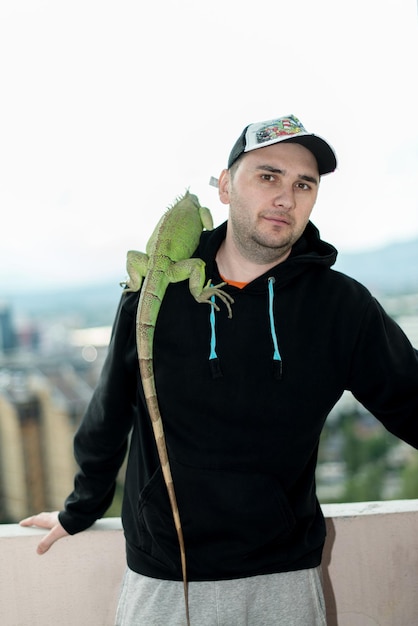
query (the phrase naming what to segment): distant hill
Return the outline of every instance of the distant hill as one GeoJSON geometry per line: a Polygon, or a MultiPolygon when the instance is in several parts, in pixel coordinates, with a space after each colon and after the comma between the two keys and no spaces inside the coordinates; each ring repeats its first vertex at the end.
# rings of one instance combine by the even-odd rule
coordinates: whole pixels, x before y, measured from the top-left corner
{"type": "Polygon", "coordinates": [[[358,280],[371,290],[387,295],[414,292],[418,292],[418,237],[416,239],[389,245],[375,250],[356,253],[340,253],[334,267],[358,280]]]}
{"type": "MultiPolygon", "coordinates": [[[[100,283],[45,291],[34,291],[18,292],[1,299],[7,304],[11,305],[15,313],[45,320],[60,317],[77,317],[85,326],[110,325],[113,320],[122,290],[119,284],[119,279],[115,278],[100,283]]],[[[411,241],[392,244],[372,251],[356,253],[340,253],[334,267],[358,280],[378,296],[411,293],[418,293],[418,238],[411,241]]]]}

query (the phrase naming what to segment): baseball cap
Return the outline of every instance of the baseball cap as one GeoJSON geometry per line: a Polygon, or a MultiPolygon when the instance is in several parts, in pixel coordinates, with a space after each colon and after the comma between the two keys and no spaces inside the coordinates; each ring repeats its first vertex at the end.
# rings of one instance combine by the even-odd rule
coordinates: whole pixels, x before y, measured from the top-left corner
{"type": "Polygon", "coordinates": [[[244,153],[284,141],[298,143],[304,146],[312,152],[317,160],[318,165],[319,175],[323,175],[334,171],[338,165],[334,151],[326,141],[317,135],[308,132],[297,118],[293,114],[288,116],[256,123],[252,123],[245,127],[242,133],[236,142],[229,156],[228,163],[228,169],[244,153]]]}

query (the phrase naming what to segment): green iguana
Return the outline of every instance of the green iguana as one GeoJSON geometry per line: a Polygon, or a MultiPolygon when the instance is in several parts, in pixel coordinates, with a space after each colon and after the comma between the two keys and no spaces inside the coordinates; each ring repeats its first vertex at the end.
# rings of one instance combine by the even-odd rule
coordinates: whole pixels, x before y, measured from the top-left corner
{"type": "Polygon", "coordinates": [[[184,590],[187,624],[190,626],[185,544],[169,461],[153,372],[153,344],[155,327],[162,300],[169,284],[189,279],[190,292],[197,302],[207,303],[219,310],[213,296],[219,297],[227,306],[229,317],[233,316],[230,305],[233,301],[232,297],[221,289],[226,283],[211,286],[211,279],[205,284],[205,264],[203,260],[190,257],[196,249],[203,229],[210,230],[214,227],[210,210],[201,206],[197,197],[187,191],[161,218],[147,244],[145,253],[130,250],[127,255],[127,269],[129,277],[126,283],[127,291],[138,291],[142,284],[142,289],[138,305],[136,321],[136,334],[140,373],[147,405],[152,424],[163,475],[168,493],[179,543],[184,590]]]}

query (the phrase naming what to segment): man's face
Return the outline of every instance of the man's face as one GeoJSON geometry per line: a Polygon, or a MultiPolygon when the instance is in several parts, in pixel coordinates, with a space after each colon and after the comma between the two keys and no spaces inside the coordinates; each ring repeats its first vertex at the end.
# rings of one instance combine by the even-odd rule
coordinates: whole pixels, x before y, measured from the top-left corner
{"type": "Polygon", "coordinates": [[[219,184],[219,193],[222,203],[230,205],[228,228],[235,244],[242,255],[256,263],[271,263],[288,255],[292,246],[300,237],[308,222],[317,197],[319,182],[318,166],[315,158],[309,150],[300,144],[292,143],[279,143],[246,153],[237,164],[235,171],[225,170],[221,173],[219,184]]]}

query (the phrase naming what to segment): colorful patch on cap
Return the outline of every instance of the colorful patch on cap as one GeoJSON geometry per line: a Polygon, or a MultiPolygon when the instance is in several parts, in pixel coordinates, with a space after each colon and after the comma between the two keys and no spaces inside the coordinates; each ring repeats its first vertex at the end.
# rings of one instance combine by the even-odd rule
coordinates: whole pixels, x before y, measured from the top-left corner
{"type": "Polygon", "coordinates": [[[300,121],[296,117],[292,116],[285,117],[270,121],[257,130],[256,135],[256,139],[257,143],[263,143],[274,140],[280,137],[303,133],[307,132],[300,121]]]}

